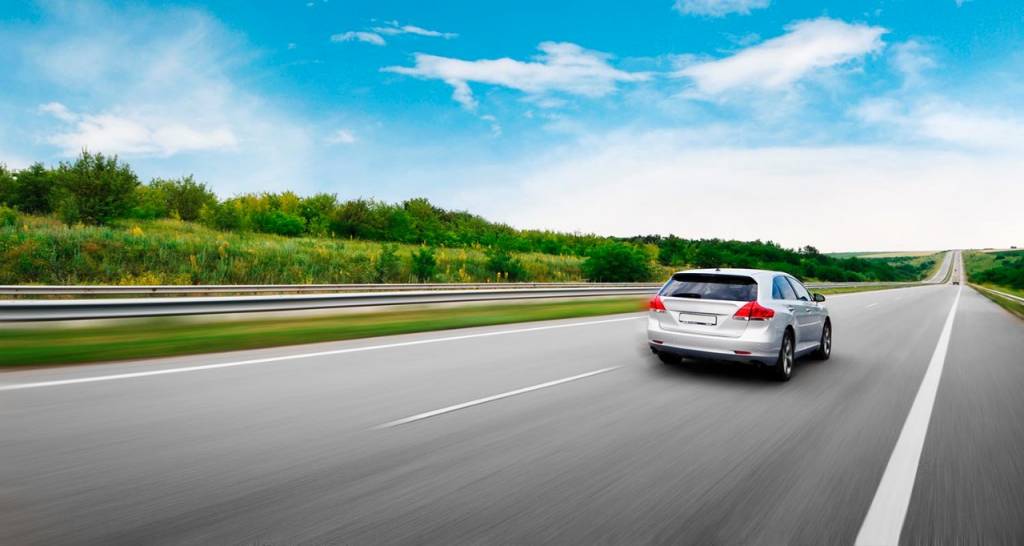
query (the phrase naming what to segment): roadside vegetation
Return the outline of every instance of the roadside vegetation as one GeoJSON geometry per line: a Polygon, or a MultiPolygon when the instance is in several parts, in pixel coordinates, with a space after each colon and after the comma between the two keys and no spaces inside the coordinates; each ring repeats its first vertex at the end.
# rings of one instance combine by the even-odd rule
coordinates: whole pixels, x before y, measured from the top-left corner
{"type": "MultiPolygon", "coordinates": [[[[1024,251],[1020,250],[991,252],[973,251],[964,253],[964,266],[970,282],[974,285],[1024,297],[1024,251]]],[[[1024,319],[1024,303],[984,290],[977,290],[983,295],[1018,317],[1024,319]]]]}
{"type": "Polygon", "coordinates": [[[441,209],[422,197],[391,204],[364,198],[341,200],[334,194],[299,195],[292,192],[236,195],[222,200],[194,176],[141,182],[130,166],[110,156],[87,153],[51,168],[39,163],[15,172],[0,165],[0,284],[268,284],[398,282],[545,282],[578,281],[632,282],[664,279],[671,271],[693,267],[745,267],[783,270],[808,281],[913,281],[923,279],[937,264],[938,254],[876,258],[838,257],[822,254],[811,246],[792,250],[771,242],[648,236],[616,238],[541,230],[521,230],[465,212],[441,209]]]}

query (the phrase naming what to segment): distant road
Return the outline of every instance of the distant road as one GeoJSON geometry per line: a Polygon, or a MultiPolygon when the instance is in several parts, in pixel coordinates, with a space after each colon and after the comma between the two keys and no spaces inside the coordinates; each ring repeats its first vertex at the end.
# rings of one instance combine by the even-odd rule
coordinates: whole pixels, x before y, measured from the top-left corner
{"type": "Polygon", "coordinates": [[[798,362],[791,382],[774,384],[748,368],[720,365],[664,366],[645,347],[641,314],[523,324],[150,361],[15,371],[0,374],[0,544],[439,544],[484,543],[852,544],[865,527],[885,534],[894,523],[902,544],[966,543],[1024,544],[1024,360],[1024,324],[967,286],[942,285],[842,295],[828,299],[836,331],[832,360],[798,362]],[[884,502],[906,495],[905,514],[883,513],[878,521],[867,516],[881,489],[884,502]],[[914,454],[915,438],[922,440],[910,472],[891,472],[891,460],[914,454]],[[923,397],[934,375],[934,398],[923,397]]]}

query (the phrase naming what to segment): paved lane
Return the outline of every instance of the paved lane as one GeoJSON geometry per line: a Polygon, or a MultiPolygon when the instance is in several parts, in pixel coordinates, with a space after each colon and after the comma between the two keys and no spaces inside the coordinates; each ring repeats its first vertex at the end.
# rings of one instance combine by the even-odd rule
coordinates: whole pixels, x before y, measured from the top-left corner
{"type": "MultiPolygon", "coordinates": [[[[745,368],[707,365],[664,366],[645,352],[641,320],[630,317],[569,328],[543,329],[201,371],[0,392],[0,542],[7,544],[217,543],[226,544],[489,542],[853,543],[928,364],[957,288],[943,285],[847,295],[829,299],[837,336],[832,360],[799,362],[792,382],[776,384],[745,368]],[[616,366],[613,370],[385,429],[373,427],[422,413],[616,366]]],[[[903,538],[908,544],[955,536],[1024,542],[1024,531],[1005,518],[1024,511],[1021,476],[1011,454],[1020,449],[1020,364],[1023,325],[965,288],[903,538]],[[950,521],[950,510],[964,514],[962,521],[950,521]],[[970,375],[964,362],[985,371],[970,375]]],[[[2,374],[0,383],[16,383],[104,375],[522,329],[519,325],[209,356],[2,374]]]]}

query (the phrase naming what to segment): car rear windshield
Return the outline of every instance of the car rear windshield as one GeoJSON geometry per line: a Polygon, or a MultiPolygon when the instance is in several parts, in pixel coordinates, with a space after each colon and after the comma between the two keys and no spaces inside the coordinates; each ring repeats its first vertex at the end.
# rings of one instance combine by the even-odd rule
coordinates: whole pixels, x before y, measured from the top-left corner
{"type": "Polygon", "coordinates": [[[684,273],[674,275],[661,291],[660,296],[667,297],[688,298],[714,300],[739,301],[752,301],[757,299],[757,285],[755,280],[749,277],[730,275],[684,273]]]}

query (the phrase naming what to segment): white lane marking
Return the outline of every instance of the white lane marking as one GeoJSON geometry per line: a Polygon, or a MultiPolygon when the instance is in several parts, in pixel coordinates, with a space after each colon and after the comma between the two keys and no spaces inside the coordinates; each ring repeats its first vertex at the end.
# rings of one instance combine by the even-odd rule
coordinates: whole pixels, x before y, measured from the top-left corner
{"type": "Polygon", "coordinates": [[[875,306],[879,304],[876,302],[874,303],[872,303],[866,306],[866,308],[870,308],[875,306]]]}
{"type": "Polygon", "coordinates": [[[875,495],[855,541],[856,546],[897,545],[908,508],[929,423],[943,369],[955,316],[962,289],[958,289],[957,293],[944,325],[927,369],[880,482],[875,495]]]}
{"type": "Polygon", "coordinates": [[[8,391],[117,380],[207,370],[317,357],[420,345],[487,337],[602,324],[646,319],[646,317],[631,316],[629,317],[524,328],[409,341],[377,345],[356,347],[333,350],[263,358],[197,366],[118,374],[72,379],[15,384],[0,384],[0,391],[8,391]]]}
{"type": "Polygon", "coordinates": [[[386,423],[373,427],[373,430],[395,427],[447,413],[526,393],[593,376],[615,370],[622,366],[613,366],[569,377],[486,397],[447,407],[418,414],[386,423]]]}

